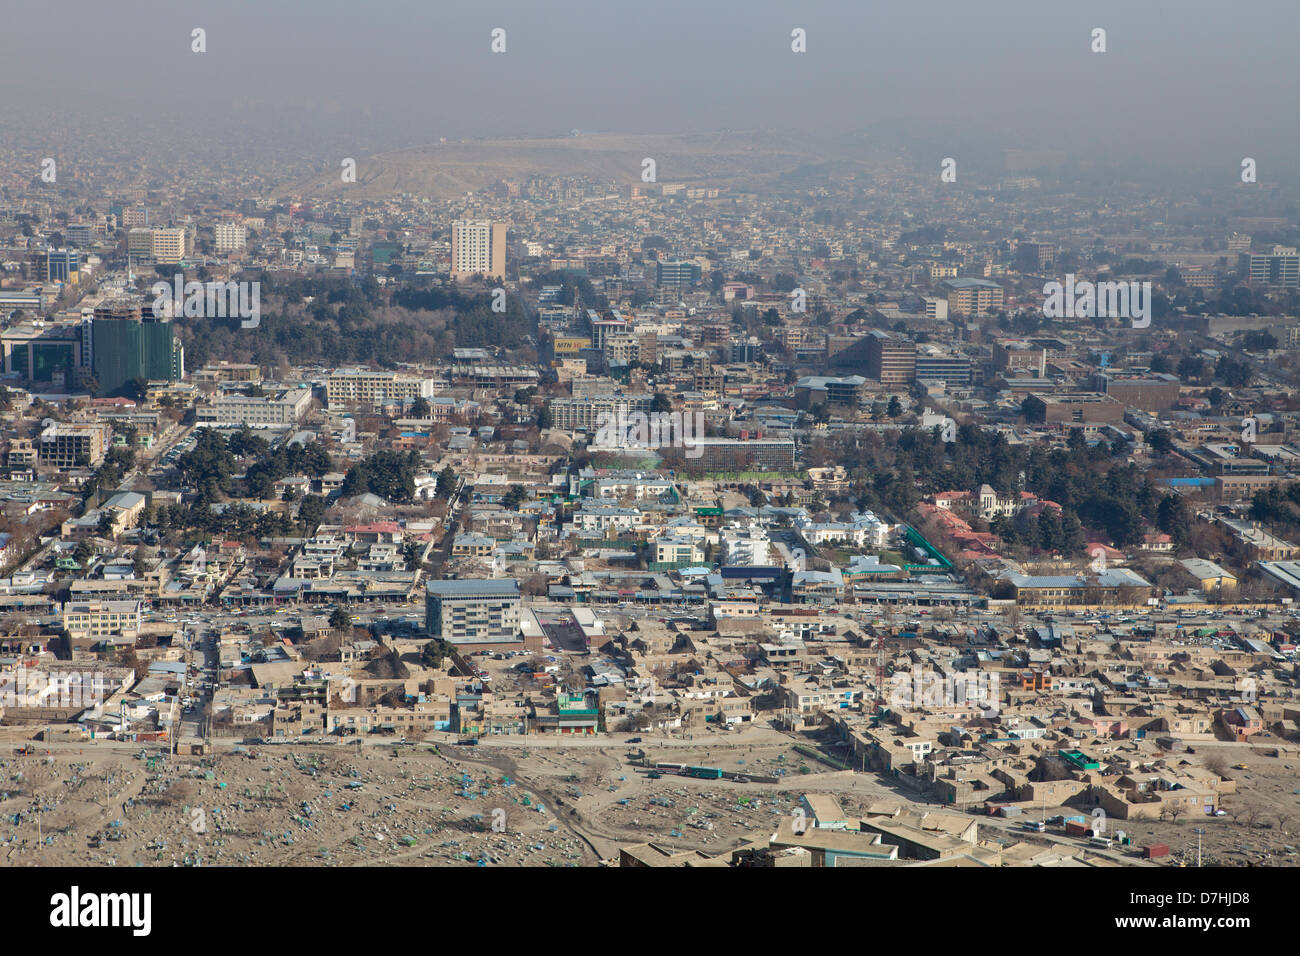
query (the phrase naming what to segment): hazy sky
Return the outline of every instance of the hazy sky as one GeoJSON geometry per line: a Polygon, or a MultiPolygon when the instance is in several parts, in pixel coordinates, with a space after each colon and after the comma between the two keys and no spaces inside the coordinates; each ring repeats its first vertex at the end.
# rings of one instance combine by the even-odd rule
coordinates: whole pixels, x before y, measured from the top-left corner
{"type": "Polygon", "coordinates": [[[10,103],[49,105],[51,111],[101,111],[119,118],[175,119],[182,141],[185,124],[217,127],[237,111],[271,137],[284,116],[297,113],[331,141],[359,140],[354,151],[433,141],[440,136],[544,136],[570,130],[660,132],[772,129],[838,134],[885,126],[959,155],[963,140],[999,146],[1058,148],[1164,163],[1236,167],[1244,155],[1258,159],[1262,182],[1273,169],[1297,170],[1300,77],[1295,52],[1300,16],[1298,0],[1132,0],[1080,3],[1059,0],[534,0],[509,3],[426,0],[61,0],[4,0],[0,88],[10,103]],[[490,53],[490,30],[505,28],[507,53],[490,53]],[[791,53],[791,29],[807,30],[807,54],[791,53]],[[1107,53],[1090,52],[1092,28],[1106,28],[1107,53]],[[207,53],[190,52],[192,28],[207,30],[207,53]]]}

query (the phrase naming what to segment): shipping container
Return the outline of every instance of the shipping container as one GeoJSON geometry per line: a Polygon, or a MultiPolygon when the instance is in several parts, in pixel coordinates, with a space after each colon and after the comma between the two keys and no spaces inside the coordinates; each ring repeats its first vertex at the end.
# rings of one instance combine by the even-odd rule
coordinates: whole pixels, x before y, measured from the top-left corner
{"type": "Polygon", "coordinates": [[[1142,847],[1142,854],[1145,859],[1155,859],[1169,855],[1169,847],[1165,844],[1153,844],[1142,847]]]}
{"type": "Polygon", "coordinates": [[[1076,836],[1087,836],[1091,834],[1090,828],[1084,823],[1068,820],[1065,826],[1067,835],[1076,836]]]}

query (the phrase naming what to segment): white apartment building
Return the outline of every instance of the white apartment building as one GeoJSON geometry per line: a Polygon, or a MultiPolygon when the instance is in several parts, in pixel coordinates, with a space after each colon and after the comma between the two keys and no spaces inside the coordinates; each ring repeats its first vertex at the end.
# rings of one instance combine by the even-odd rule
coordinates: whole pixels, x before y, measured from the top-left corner
{"type": "Polygon", "coordinates": [[[468,277],[480,274],[486,277],[504,279],[505,273],[506,239],[507,225],[483,220],[457,220],[452,223],[451,274],[452,279],[468,277]]]}
{"type": "Polygon", "coordinates": [[[311,389],[303,387],[282,390],[275,394],[254,397],[236,393],[219,395],[210,404],[197,408],[197,421],[225,425],[251,425],[288,426],[296,425],[308,411],[312,396],[311,389]]]}
{"type": "Polygon", "coordinates": [[[185,257],[187,248],[186,233],[183,228],[158,228],[152,230],[150,255],[160,264],[177,264],[185,257]]]}
{"type": "Polygon", "coordinates": [[[241,224],[222,222],[214,225],[215,247],[217,254],[223,254],[242,249],[245,247],[247,239],[247,229],[241,224]]]}
{"type": "Polygon", "coordinates": [[[723,563],[735,566],[767,566],[772,564],[771,543],[766,530],[757,526],[727,528],[721,531],[720,538],[723,555],[723,563]]]}
{"type": "Polygon", "coordinates": [[[326,383],[327,404],[332,408],[348,404],[362,404],[377,406],[397,402],[403,403],[413,401],[417,398],[432,398],[434,393],[434,380],[404,373],[356,369],[345,369],[332,373],[326,383]]]}

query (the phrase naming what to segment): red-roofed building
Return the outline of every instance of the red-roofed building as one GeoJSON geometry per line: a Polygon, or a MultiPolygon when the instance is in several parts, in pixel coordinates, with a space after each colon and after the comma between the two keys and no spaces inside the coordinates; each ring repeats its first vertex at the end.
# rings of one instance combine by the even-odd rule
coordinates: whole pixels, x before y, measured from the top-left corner
{"type": "Polygon", "coordinates": [[[361,525],[347,527],[343,529],[344,534],[350,537],[353,543],[400,543],[402,536],[401,526],[396,521],[379,521],[361,525]]]}
{"type": "Polygon", "coordinates": [[[1151,552],[1171,552],[1174,547],[1173,540],[1169,534],[1152,530],[1144,534],[1141,550],[1151,552]]]}

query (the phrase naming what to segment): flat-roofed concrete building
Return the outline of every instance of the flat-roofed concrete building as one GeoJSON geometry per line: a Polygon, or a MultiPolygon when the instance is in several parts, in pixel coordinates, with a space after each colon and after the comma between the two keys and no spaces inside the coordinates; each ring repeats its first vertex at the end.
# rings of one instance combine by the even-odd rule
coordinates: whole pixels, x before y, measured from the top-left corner
{"type": "Polygon", "coordinates": [[[182,228],[154,228],[151,235],[150,250],[153,259],[160,264],[177,264],[185,257],[187,249],[186,231],[182,228]]]}
{"type": "Polygon", "coordinates": [[[956,278],[944,280],[948,290],[948,304],[950,313],[967,315],[978,314],[1003,307],[1004,301],[1004,291],[1000,285],[989,280],[970,278],[956,278]]]}
{"type": "Polygon", "coordinates": [[[104,460],[112,431],[111,425],[88,423],[55,423],[43,430],[37,443],[39,461],[42,466],[63,469],[78,467],[96,467],[104,460]]]}
{"type": "Polygon", "coordinates": [[[1300,285],[1300,255],[1295,247],[1287,247],[1276,245],[1269,254],[1245,254],[1240,257],[1244,272],[1250,284],[1295,287],[1300,285]]]}
{"type": "Polygon", "coordinates": [[[1154,413],[1170,410],[1178,401],[1181,384],[1177,376],[1166,373],[1130,373],[1106,371],[1097,373],[1093,383],[1096,391],[1110,396],[1127,406],[1154,413]]]}
{"type": "Polygon", "coordinates": [[[521,643],[520,616],[521,599],[517,580],[511,578],[484,580],[441,580],[429,582],[426,588],[426,627],[431,636],[444,639],[462,649],[486,649],[491,645],[510,645],[521,643]]]}
{"type": "Polygon", "coordinates": [[[290,388],[279,390],[269,395],[251,396],[235,393],[223,394],[215,397],[210,404],[200,407],[196,413],[198,421],[226,425],[257,425],[288,426],[295,425],[306,413],[310,405],[312,396],[310,388],[290,388]]]}
{"type": "Polygon", "coordinates": [[[119,635],[129,638],[138,634],[140,626],[141,601],[112,601],[70,602],[64,605],[62,617],[63,626],[71,639],[96,639],[119,635]]]}
{"type": "Polygon", "coordinates": [[[484,220],[458,220],[452,223],[451,278],[458,279],[481,275],[487,278],[505,279],[505,269],[507,226],[502,223],[494,223],[484,220]]]}
{"type": "Polygon", "coordinates": [[[1084,392],[1061,394],[1052,394],[1033,392],[1026,397],[1023,407],[1028,421],[1052,424],[1119,424],[1123,422],[1125,404],[1105,394],[1084,392]]]}
{"type": "Polygon", "coordinates": [[[916,346],[912,340],[881,330],[872,330],[867,337],[867,376],[885,385],[908,385],[916,378],[916,346]]]}
{"type": "Polygon", "coordinates": [[[808,409],[820,404],[843,406],[854,408],[861,406],[867,379],[859,375],[837,377],[821,376],[809,376],[799,379],[795,386],[795,400],[798,407],[808,409]]]}
{"type": "Polygon", "coordinates": [[[599,428],[604,422],[613,420],[621,408],[626,416],[637,412],[649,414],[653,405],[653,394],[634,394],[630,395],[609,395],[553,400],[549,404],[554,428],[567,431],[578,430],[588,431],[599,428]]]}
{"type": "Polygon", "coordinates": [[[432,398],[434,393],[433,380],[414,375],[385,371],[376,371],[361,369],[342,369],[332,373],[326,383],[327,404],[332,407],[353,403],[377,406],[397,402],[403,403],[413,401],[418,398],[432,398]]]}
{"type": "Polygon", "coordinates": [[[1024,340],[1001,339],[993,343],[993,364],[999,372],[1022,372],[1031,373],[1032,377],[1045,380],[1047,349],[1024,340]]]}
{"type": "Polygon", "coordinates": [[[694,459],[687,459],[688,463],[707,471],[766,471],[789,472],[794,470],[795,452],[793,440],[766,439],[695,438],[694,442],[701,457],[694,459]]]}
{"type": "Polygon", "coordinates": [[[244,248],[247,237],[247,230],[242,224],[226,222],[219,222],[214,225],[214,231],[215,249],[218,254],[223,254],[244,248]]]}
{"type": "Polygon", "coordinates": [[[917,349],[915,360],[915,378],[919,380],[942,381],[952,386],[971,385],[973,378],[973,369],[971,361],[968,357],[930,346],[917,349]]]}

